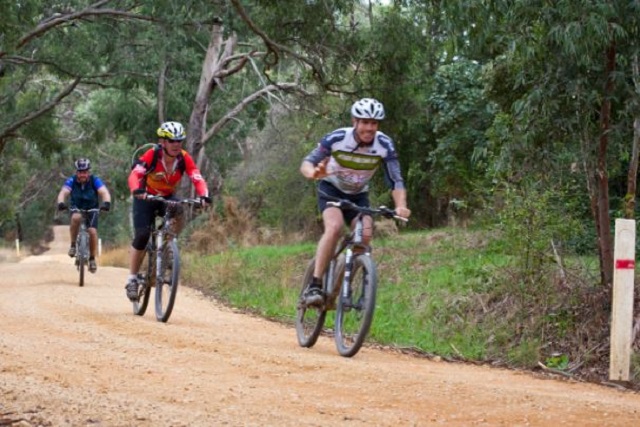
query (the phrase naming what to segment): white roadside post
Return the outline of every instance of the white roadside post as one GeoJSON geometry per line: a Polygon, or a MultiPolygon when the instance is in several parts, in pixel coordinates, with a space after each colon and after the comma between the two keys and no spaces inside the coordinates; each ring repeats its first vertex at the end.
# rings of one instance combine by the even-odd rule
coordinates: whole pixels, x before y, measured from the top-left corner
{"type": "Polygon", "coordinates": [[[20,243],[19,239],[15,239],[16,251],[16,256],[19,257],[20,257],[20,243]]]}
{"type": "Polygon", "coordinates": [[[610,348],[610,366],[609,379],[613,381],[629,381],[633,314],[636,228],[635,220],[621,219],[615,219],[614,268],[611,325],[610,348]]]}

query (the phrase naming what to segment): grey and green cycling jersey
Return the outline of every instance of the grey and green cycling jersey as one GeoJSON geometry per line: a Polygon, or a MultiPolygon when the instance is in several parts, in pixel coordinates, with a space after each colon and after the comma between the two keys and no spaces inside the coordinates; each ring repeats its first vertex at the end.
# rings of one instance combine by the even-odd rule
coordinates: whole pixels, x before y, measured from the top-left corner
{"type": "Polygon", "coordinates": [[[392,139],[382,132],[377,132],[371,144],[358,144],[354,137],[354,127],[338,129],[324,136],[318,145],[304,160],[310,162],[315,166],[328,157],[327,170],[328,176],[322,179],[333,185],[341,191],[347,194],[356,194],[368,191],[368,184],[376,171],[381,165],[385,175],[385,180],[392,190],[405,188],[398,158],[392,139]]]}

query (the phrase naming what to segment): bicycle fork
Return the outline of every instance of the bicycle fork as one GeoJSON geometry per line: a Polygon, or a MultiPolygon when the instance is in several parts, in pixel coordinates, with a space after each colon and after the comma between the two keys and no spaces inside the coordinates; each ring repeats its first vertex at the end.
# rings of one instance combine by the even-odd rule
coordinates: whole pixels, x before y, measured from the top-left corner
{"type": "Polygon", "coordinates": [[[88,259],[88,254],[87,254],[90,243],[88,233],[84,227],[84,225],[82,225],[79,230],[78,235],[76,239],[76,252],[75,263],[79,268],[80,262],[86,262],[88,259]]]}
{"type": "Polygon", "coordinates": [[[350,297],[351,299],[351,276],[353,268],[354,255],[353,251],[350,247],[345,250],[345,263],[344,276],[342,281],[340,299],[340,304],[348,309],[351,307],[350,297]]]}
{"type": "Polygon", "coordinates": [[[156,286],[162,285],[162,253],[164,241],[164,237],[163,233],[158,233],[156,241],[156,253],[155,251],[156,259],[156,286]]]}

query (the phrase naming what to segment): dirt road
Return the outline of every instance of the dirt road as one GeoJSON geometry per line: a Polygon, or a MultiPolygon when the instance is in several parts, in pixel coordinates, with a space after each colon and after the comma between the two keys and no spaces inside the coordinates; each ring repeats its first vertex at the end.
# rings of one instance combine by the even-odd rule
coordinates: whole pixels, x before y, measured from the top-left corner
{"type": "Polygon", "coordinates": [[[101,266],[95,275],[90,275],[84,288],[77,287],[77,274],[67,254],[66,227],[55,227],[56,240],[47,254],[18,261],[0,263],[0,425],[31,426],[367,426],[636,426],[640,425],[640,395],[591,384],[536,378],[532,375],[505,370],[432,361],[366,348],[351,360],[338,356],[331,340],[323,336],[312,350],[298,347],[293,328],[230,311],[189,289],[181,288],[173,315],[167,324],[158,323],[151,312],[142,318],[133,315],[123,289],[126,270],[101,266]]]}

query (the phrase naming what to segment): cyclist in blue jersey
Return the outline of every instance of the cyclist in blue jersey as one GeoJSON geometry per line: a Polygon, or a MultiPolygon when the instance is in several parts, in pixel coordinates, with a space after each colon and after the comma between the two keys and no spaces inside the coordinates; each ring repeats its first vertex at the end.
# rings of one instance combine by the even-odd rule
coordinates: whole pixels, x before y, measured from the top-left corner
{"type": "MultiPolygon", "coordinates": [[[[75,175],[66,179],[57,197],[57,206],[59,211],[66,210],[68,207],[64,200],[70,195],[70,208],[75,209],[94,209],[99,207],[104,211],[109,211],[111,204],[111,195],[107,188],[100,178],[91,174],[91,163],[89,159],[81,158],[73,162],[76,169],[75,175]],[[103,205],[98,205],[101,199],[103,205]]],[[[97,265],[95,258],[98,244],[98,215],[90,215],[86,223],[90,238],[89,272],[96,273],[97,265]]],[[[70,247],[68,253],[70,257],[76,256],[76,239],[79,231],[82,215],[77,212],[72,212],[70,219],[70,247]]]]}
{"type": "MultiPolygon", "coordinates": [[[[369,182],[377,170],[381,167],[389,184],[397,215],[408,219],[412,212],[407,208],[406,191],[397,154],[392,139],[378,129],[381,120],[385,118],[384,106],[378,101],[371,98],[364,98],[355,102],[351,109],[352,126],[337,129],[323,137],[317,147],[303,160],[300,171],[305,178],[318,180],[318,207],[322,213],[324,232],[317,246],[313,278],[305,293],[305,301],[307,305],[317,305],[323,303],[325,297],[322,290],[322,276],[339,240],[345,223],[351,225],[357,213],[352,210],[342,210],[336,207],[327,206],[328,196],[349,200],[360,206],[370,207],[368,194],[369,182]]],[[[372,217],[365,217],[364,243],[369,244],[372,238],[373,226],[372,217]]]]}

